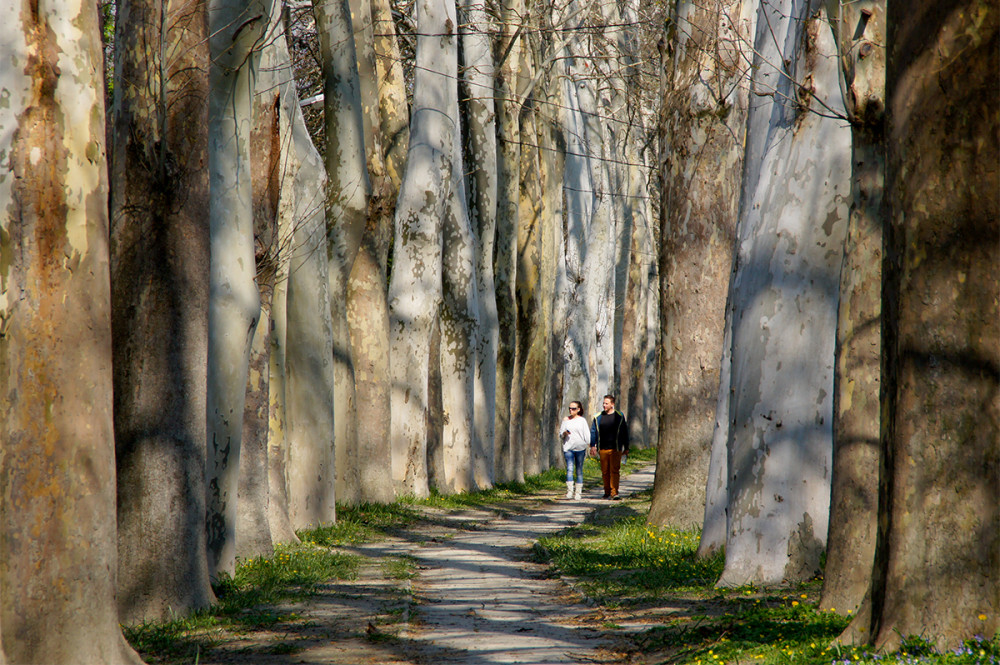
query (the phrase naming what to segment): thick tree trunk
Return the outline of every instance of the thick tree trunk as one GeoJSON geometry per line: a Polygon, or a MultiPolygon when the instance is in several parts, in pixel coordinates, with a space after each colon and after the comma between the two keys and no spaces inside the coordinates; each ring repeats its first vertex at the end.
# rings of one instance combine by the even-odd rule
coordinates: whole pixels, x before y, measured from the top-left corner
{"type": "Polygon", "coordinates": [[[887,114],[885,195],[888,215],[883,269],[882,414],[878,533],[870,597],[842,639],[870,641],[881,647],[895,648],[904,636],[919,635],[944,650],[976,635],[993,636],[1000,627],[1000,398],[1000,307],[1000,280],[996,268],[1000,261],[1000,184],[996,73],[1000,64],[1000,11],[986,2],[958,1],[890,6],[887,21],[887,114]]]}
{"type": "Polygon", "coordinates": [[[444,0],[419,0],[416,4],[418,38],[409,152],[396,213],[393,267],[389,290],[390,318],[390,373],[392,377],[392,473],[397,492],[428,496],[427,447],[426,425],[431,337],[442,295],[442,221],[452,186],[452,167],[458,118],[447,114],[457,103],[457,94],[453,90],[457,76],[457,46],[454,4],[444,0]]]}
{"type": "MultiPolygon", "coordinates": [[[[665,74],[668,79],[661,112],[664,164],[661,195],[660,294],[661,329],[659,438],[653,498],[648,519],[653,524],[684,526],[708,522],[705,504],[720,377],[720,358],[725,334],[727,289],[732,265],[741,181],[749,86],[744,60],[748,55],[752,18],[740,13],[745,3],[728,1],[715,3],[683,2],[678,5],[665,74]]],[[[711,538],[724,537],[723,529],[711,538]]]]}
{"type": "Polygon", "coordinates": [[[206,522],[209,571],[213,578],[235,572],[235,533],[240,449],[251,343],[258,322],[260,302],[255,275],[249,140],[255,71],[262,40],[267,31],[271,0],[240,2],[236,0],[209,0],[209,45],[211,57],[209,102],[210,246],[210,280],[208,337],[206,501],[206,522]]]}
{"type": "Polygon", "coordinates": [[[883,212],[885,75],[885,4],[884,0],[857,2],[827,2],[827,17],[839,49],[844,87],[844,103],[852,122],[852,202],[840,281],[834,392],[833,459],[830,522],[821,609],[844,613],[857,610],[868,588],[874,553],[877,515],[879,426],[881,270],[883,212]]]}
{"type": "Polygon", "coordinates": [[[475,269],[478,289],[479,323],[476,342],[474,436],[472,456],[473,483],[476,488],[491,488],[494,478],[494,449],[496,406],[496,380],[499,331],[493,261],[497,218],[497,147],[493,85],[495,73],[490,45],[490,23],[483,6],[468,0],[460,1],[462,33],[464,108],[467,163],[471,174],[465,178],[468,185],[468,211],[476,246],[475,269]]]}
{"type": "MultiPolygon", "coordinates": [[[[358,487],[354,491],[359,501],[387,503],[393,500],[392,478],[385,460],[390,459],[390,389],[388,367],[388,306],[386,298],[386,272],[389,243],[392,231],[392,213],[399,186],[399,173],[391,177],[386,174],[386,152],[383,147],[379,72],[392,75],[392,67],[379,69],[378,52],[397,52],[392,25],[389,34],[374,36],[373,9],[368,0],[357,0],[352,3],[355,43],[357,48],[366,161],[373,192],[367,211],[367,221],[349,279],[346,295],[347,315],[354,371],[356,435],[356,450],[347,458],[355,464],[358,487]]],[[[397,87],[386,82],[381,85],[389,94],[397,93],[397,87]]],[[[403,115],[398,114],[387,119],[392,122],[403,115]]]]}
{"type": "Polygon", "coordinates": [[[831,34],[818,16],[816,2],[792,0],[777,4],[761,4],[757,21],[753,91],[760,103],[750,109],[739,228],[738,267],[733,284],[732,375],[728,448],[728,495],[726,565],[719,585],[774,584],[806,580],[818,572],[827,534],[830,489],[834,347],[839,274],[848,212],[844,201],[849,190],[849,130],[842,119],[835,48],[831,34]]]}
{"type": "Polygon", "coordinates": [[[116,98],[113,116],[111,270],[119,577],[118,604],[123,623],[165,619],[173,613],[183,614],[209,605],[215,600],[209,582],[205,544],[205,490],[206,378],[209,230],[204,213],[208,206],[207,141],[208,51],[202,1],[181,8],[164,0],[122,0],[117,8],[115,62],[116,98]]]}
{"type": "MultiPolygon", "coordinates": [[[[275,75],[281,83],[281,125],[285,154],[280,203],[281,216],[288,219],[290,239],[286,246],[290,253],[283,339],[285,343],[285,433],[284,450],[273,450],[272,465],[284,463],[289,526],[295,529],[333,521],[335,516],[333,429],[334,411],[332,338],[325,214],[326,177],[321,158],[311,140],[299,105],[294,83],[287,78],[290,60],[284,39],[277,42],[275,75]]],[[[276,334],[281,332],[281,321],[275,316],[276,334]]],[[[272,505],[275,495],[273,482],[271,487],[272,505]]]]}
{"type": "Polygon", "coordinates": [[[334,333],[335,418],[334,423],[336,486],[337,501],[357,504],[360,495],[359,456],[357,438],[355,379],[346,301],[349,278],[366,225],[371,188],[365,156],[365,138],[361,91],[353,30],[348,0],[314,0],[313,5],[323,62],[324,90],[324,129],[327,143],[326,168],[328,178],[326,203],[331,314],[334,333]]]}
{"type": "Polygon", "coordinates": [[[0,8],[0,41],[4,64],[0,72],[4,101],[0,108],[0,257],[0,422],[3,428],[0,443],[0,622],[6,659],[13,663],[137,664],[142,662],[121,636],[116,598],[117,558],[113,414],[107,170],[100,30],[94,3],[71,0],[38,4],[10,3],[0,8]]]}
{"type": "MultiPolygon", "coordinates": [[[[436,450],[439,460],[431,460],[432,466],[442,471],[436,476],[437,489],[448,494],[469,491],[475,487],[473,463],[475,443],[475,396],[479,317],[479,308],[476,269],[476,245],[466,205],[459,126],[456,122],[451,169],[451,195],[446,207],[443,223],[442,286],[443,295],[439,317],[440,325],[439,363],[441,380],[442,421],[441,444],[436,450]]],[[[449,103],[447,116],[458,119],[459,115],[457,82],[453,106],[449,103]]]]}

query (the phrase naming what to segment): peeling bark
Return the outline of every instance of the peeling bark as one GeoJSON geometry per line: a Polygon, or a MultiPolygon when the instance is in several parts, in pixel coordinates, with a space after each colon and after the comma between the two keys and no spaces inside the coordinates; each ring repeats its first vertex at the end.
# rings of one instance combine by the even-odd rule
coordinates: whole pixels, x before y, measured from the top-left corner
{"type": "Polygon", "coordinates": [[[14,663],[138,664],[142,662],[121,636],[116,598],[117,574],[116,492],[112,400],[112,349],[107,166],[100,30],[94,3],[70,0],[38,4],[11,2],[0,7],[0,41],[3,54],[0,76],[4,102],[0,107],[0,422],[3,428],[0,444],[0,620],[5,658],[14,663]]]}

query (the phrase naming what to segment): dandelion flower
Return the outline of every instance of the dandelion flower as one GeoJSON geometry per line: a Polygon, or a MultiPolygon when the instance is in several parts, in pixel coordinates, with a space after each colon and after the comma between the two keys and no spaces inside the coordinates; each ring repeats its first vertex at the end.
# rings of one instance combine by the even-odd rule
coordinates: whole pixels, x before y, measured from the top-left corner
{"type": "Polygon", "coordinates": [[[794,607],[799,605],[799,602],[797,601],[792,601],[791,605],[794,607]]]}
{"type": "Polygon", "coordinates": [[[988,617],[984,614],[982,613],[978,615],[978,619],[981,621],[985,621],[987,618],[988,617]]]}

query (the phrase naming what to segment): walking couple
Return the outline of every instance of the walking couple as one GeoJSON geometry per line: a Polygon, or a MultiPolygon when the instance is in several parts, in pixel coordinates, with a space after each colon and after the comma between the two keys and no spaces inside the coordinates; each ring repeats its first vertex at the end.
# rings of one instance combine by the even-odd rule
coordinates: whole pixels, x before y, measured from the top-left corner
{"type": "Polygon", "coordinates": [[[594,415],[589,429],[582,413],[582,404],[576,400],[569,404],[569,414],[562,422],[559,433],[562,440],[567,469],[566,484],[567,488],[566,499],[581,499],[583,486],[583,462],[589,447],[591,456],[600,458],[605,499],[617,500],[621,462],[628,457],[629,439],[628,425],[622,412],[615,409],[615,397],[606,394],[603,399],[603,411],[594,415]]]}

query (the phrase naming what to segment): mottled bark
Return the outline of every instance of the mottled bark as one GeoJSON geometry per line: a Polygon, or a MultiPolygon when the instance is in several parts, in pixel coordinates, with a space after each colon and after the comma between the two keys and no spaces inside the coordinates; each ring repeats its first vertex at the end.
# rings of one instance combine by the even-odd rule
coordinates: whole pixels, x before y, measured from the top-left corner
{"type": "Polygon", "coordinates": [[[733,307],[731,400],[729,412],[726,564],[719,585],[774,584],[806,580],[818,573],[827,533],[830,494],[831,432],[835,327],[840,268],[848,212],[850,132],[843,117],[833,39],[817,12],[817,3],[792,0],[776,4],[762,3],[758,11],[752,89],[755,100],[749,112],[738,235],[738,263],[730,301],[733,307]]]}
{"type": "Polygon", "coordinates": [[[206,524],[209,571],[213,578],[235,572],[235,532],[240,449],[251,343],[259,317],[260,301],[255,275],[249,135],[252,118],[252,98],[255,70],[261,44],[267,30],[272,1],[209,0],[209,46],[211,58],[209,95],[210,277],[208,336],[206,496],[206,524]]]}
{"type": "Polygon", "coordinates": [[[431,335],[441,299],[442,287],[442,221],[451,191],[451,171],[458,118],[446,114],[457,105],[457,51],[454,4],[444,0],[418,0],[416,7],[418,31],[412,119],[410,125],[410,143],[406,167],[396,211],[393,269],[389,289],[390,333],[390,372],[392,379],[392,474],[398,492],[426,496],[429,492],[427,466],[427,439],[426,426],[431,335]]]}
{"type": "Polygon", "coordinates": [[[821,608],[844,613],[857,610],[867,590],[874,554],[877,510],[879,425],[881,272],[883,211],[885,75],[885,2],[881,0],[849,3],[827,2],[827,14],[840,54],[845,108],[852,120],[852,200],[840,284],[834,390],[833,459],[830,521],[821,608]]]}
{"type": "Polygon", "coordinates": [[[359,500],[360,486],[358,461],[355,380],[346,299],[349,278],[366,225],[371,188],[365,156],[364,116],[353,29],[348,0],[314,0],[313,6],[322,57],[324,84],[324,128],[327,148],[325,157],[328,180],[326,202],[331,313],[334,335],[333,357],[334,361],[335,399],[334,433],[337,501],[354,504],[359,500]]]}
{"type": "Polygon", "coordinates": [[[992,636],[1000,627],[1000,406],[1000,281],[996,268],[1000,261],[1000,147],[996,73],[1000,64],[1000,13],[993,4],[971,0],[890,6],[887,19],[887,112],[885,193],[887,217],[882,283],[882,414],[879,511],[875,560],[870,596],[842,639],[872,642],[880,647],[895,648],[905,636],[920,635],[941,649],[952,648],[975,635],[992,636]]]}
{"type": "MultiPolygon", "coordinates": [[[[738,212],[749,89],[745,60],[749,55],[752,17],[740,14],[743,2],[679,3],[665,65],[667,81],[661,111],[663,164],[661,197],[660,292],[659,437],[653,499],[648,519],[650,523],[686,526],[710,522],[705,503],[720,377],[720,367],[726,323],[725,310],[738,212]]],[[[724,539],[724,514],[717,532],[706,531],[701,538],[724,539]]]]}
{"type": "Polygon", "coordinates": [[[0,419],[3,429],[0,441],[0,618],[6,659],[14,663],[138,664],[142,662],[121,636],[116,598],[117,564],[110,293],[108,195],[104,105],[99,24],[93,2],[69,1],[37,4],[9,3],[0,8],[0,41],[3,53],[0,80],[4,102],[0,108],[0,419]]]}
{"type": "Polygon", "coordinates": [[[209,263],[207,144],[208,51],[203,2],[171,3],[164,0],[122,0],[117,6],[115,49],[115,99],[112,122],[111,271],[119,580],[117,600],[123,623],[162,619],[208,606],[215,600],[209,582],[205,544],[205,474],[207,318],[209,263]]]}
{"type": "Polygon", "coordinates": [[[373,45],[375,60],[375,68],[379,99],[378,103],[379,123],[386,175],[391,183],[391,190],[384,195],[394,202],[400,188],[409,140],[409,116],[405,90],[405,85],[396,33],[389,0],[373,0],[371,9],[374,36],[373,45]]]}
{"type": "Polygon", "coordinates": [[[497,213],[497,141],[493,84],[495,73],[490,45],[490,21],[482,5],[468,0],[460,0],[459,7],[462,30],[461,45],[464,68],[462,75],[463,118],[466,138],[465,148],[469,173],[466,177],[469,218],[476,243],[475,267],[479,320],[476,342],[474,436],[472,458],[474,488],[487,488],[492,486],[494,478],[494,450],[496,403],[496,379],[499,330],[493,260],[494,255],[497,213]]]}
{"type": "MultiPolygon", "coordinates": [[[[360,502],[390,502],[393,498],[392,476],[384,460],[390,459],[390,389],[388,367],[388,306],[386,298],[386,271],[389,241],[392,233],[392,213],[399,184],[397,173],[394,178],[387,175],[380,102],[380,86],[390,95],[399,91],[398,87],[380,79],[378,73],[391,74],[389,69],[379,69],[378,52],[395,50],[394,29],[387,35],[374,36],[373,7],[368,0],[354,0],[352,4],[352,19],[358,59],[361,104],[367,166],[372,189],[365,226],[348,282],[346,301],[354,374],[356,432],[356,449],[348,458],[356,467],[355,476],[359,486],[352,492],[360,502]]],[[[401,109],[393,118],[404,117],[401,109]]]]}
{"type": "Polygon", "coordinates": [[[515,295],[517,244],[519,223],[520,151],[519,103],[517,97],[518,70],[520,66],[522,37],[514,24],[523,13],[523,3],[519,0],[505,0],[502,9],[502,35],[498,42],[499,50],[496,81],[496,121],[498,138],[497,213],[494,259],[498,328],[496,383],[496,410],[494,456],[495,481],[502,482],[517,480],[511,418],[513,397],[517,390],[514,384],[517,324],[517,306],[515,295]]]}
{"type": "MultiPolygon", "coordinates": [[[[441,460],[431,460],[431,464],[442,472],[436,476],[436,488],[443,493],[460,493],[476,488],[474,475],[476,370],[480,320],[476,268],[476,243],[468,213],[466,193],[464,185],[459,124],[456,122],[451,169],[451,194],[445,208],[442,233],[442,300],[439,317],[440,327],[440,363],[442,420],[441,445],[435,450],[441,460]]],[[[457,81],[455,94],[447,109],[449,117],[459,119],[457,81]]]]}

